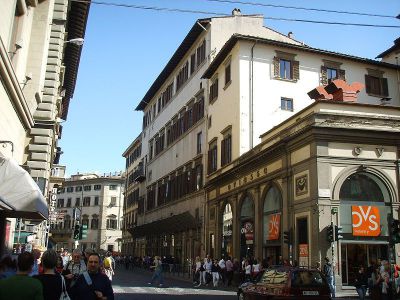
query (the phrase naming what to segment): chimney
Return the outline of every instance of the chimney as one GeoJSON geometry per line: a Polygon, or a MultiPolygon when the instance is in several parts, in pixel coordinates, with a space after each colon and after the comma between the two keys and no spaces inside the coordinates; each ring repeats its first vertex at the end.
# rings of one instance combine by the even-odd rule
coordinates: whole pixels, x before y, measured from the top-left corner
{"type": "Polygon", "coordinates": [[[289,31],[287,35],[289,38],[293,38],[293,32],[291,31],[290,32],[289,31]]]}
{"type": "Polygon", "coordinates": [[[241,15],[241,10],[238,8],[234,8],[232,12],[232,15],[235,16],[241,15]]]}
{"type": "Polygon", "coordinates": [[[318,100],[330,100],[346,102],[356,102],[359,91],[364,88],[364,85],[358,82],[355,82],[350,85],[345,82],[344,80],[336,79],[324,87],[320,86],[312,90],[308,94],[311,99],[318,100]]]}

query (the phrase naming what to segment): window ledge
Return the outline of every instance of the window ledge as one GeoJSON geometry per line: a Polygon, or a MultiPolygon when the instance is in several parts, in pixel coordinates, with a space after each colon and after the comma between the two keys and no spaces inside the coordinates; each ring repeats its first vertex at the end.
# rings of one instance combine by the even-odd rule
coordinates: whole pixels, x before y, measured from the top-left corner
{"type": "Polygon", "coordinates": [[[278,77],[274,77],[275,80],[278,80],[288,82],[297,83],[298,79],[289,79],[278,77]]]}
{"type": "Polygon", "coordinates": [[[371,93],[367,93],[368,96],[380,98],[386,98],[390,96],[386,95],[387,96],[371,93]]]}
{"type": "Polygon", "coordinates": [[[232,80],[228,81],[230,82],[227,82],[223,88],[225,91],[231,84],[232,80]]]}

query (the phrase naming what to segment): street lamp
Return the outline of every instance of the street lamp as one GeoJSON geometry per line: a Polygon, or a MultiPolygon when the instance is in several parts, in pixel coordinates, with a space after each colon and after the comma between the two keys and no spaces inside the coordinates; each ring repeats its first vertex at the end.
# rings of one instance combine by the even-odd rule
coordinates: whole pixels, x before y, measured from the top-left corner
{"type": "Polygon", "coordinates": [[[82,38],[76,38],[63,42],[65,43],[69,43],[74,44],[79,46],[83,45],[84,41],[84,39],[82,38]]]}

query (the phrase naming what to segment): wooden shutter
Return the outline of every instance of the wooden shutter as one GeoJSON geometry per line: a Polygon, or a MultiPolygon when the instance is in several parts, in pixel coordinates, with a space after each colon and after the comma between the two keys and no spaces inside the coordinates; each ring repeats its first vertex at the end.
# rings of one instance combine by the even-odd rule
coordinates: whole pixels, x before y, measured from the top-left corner
{"type": "Polygon", "coordinates": [[[279,65],[280,59],[278,57],[274,57],[273,60],[274,76],[275,78],[279,78],[280,77],[279,74],[279,65]]]}
{"type": "Polygon", "coordinates": [[[292,79],[296,80],[300,79],[299,65],[299,61],[292,61],[293,65],[293,77],[292,79]]]}
{"type": "Polygon", "coordinates": [[[365,75],[365,81],[366,89],[366,93],[369,94],[371,93],[371,76],[369,75],[365,75]]]}
{"type": "Polygon", "coordinates": [[[384,97],[388,97],[389,95],[388,86],[388,82],[387,78],[381,78],[380,81],[382,90],[381,88],[381,95],[384,97]]]}
{"type": "Polygon", "coordinates": [[[338,72],[338,79],[340,79],[346,81],[345,76],[345,70],[339,69],[338,72]]]}
{"type": "Polygon", "coordinates": [[[327,67],[323,66],[321,66],[321,85],[326,85],[328,84],[327,71],[327,67]]]}

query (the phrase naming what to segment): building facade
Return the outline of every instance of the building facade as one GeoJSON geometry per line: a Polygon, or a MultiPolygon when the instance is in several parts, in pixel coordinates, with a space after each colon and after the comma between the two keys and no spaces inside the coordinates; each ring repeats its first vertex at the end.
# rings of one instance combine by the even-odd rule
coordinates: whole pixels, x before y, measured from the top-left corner
{"type": "MultiPolygon", "coordinates": [[[[227,253],[239,258],[251,254],[260,257],[290,253],[282,248],[280,239],[268,244],[270,248],[256,247],[254,241],[263,237],[259,229],[254,236],[254,220],[259,219],[261,206],[254,212],[254,196],[237,195],[237,204],[224,205],[225,197],[219,197],[217,189],[208,188],[210,183],[219,182],[227,173],[238,179],[242,171],[240,166],[262,142],[262,135],[316,102],[306,94],[320,84],[324,86],[339,78],[347,82],[361,82],[367,89],[360,89],[359,102],[380,109],[387,105],[398,107],[400,102],[397,78],[398,67],[390,63],[366,59],[310,47],[287,36],[262,26],[262,18],[242,15],[236,9],[231,17],[203,19],[197,21],[148,91],[136,109],[144,112],[140,159],[145,175],[139,186],[137,205],[137,222],[129,231],[132,235],[135,255],[173,255],[181,260],[207,254],[217,257],[227,253]],[[238,234],[232,224],[240,214],[242,236],[238,234]]],[[[244,180],[264,176],[272,170],[282,170],[284,160],[253,171],[244,180]]],[[[275,189],[268,194],[268,199],[275,199],[279,193],[286,195],[280,203],[285,203],[292,185],[283,185],[278,181],[275,189]]],[[[272,203],[266,212],[269,218],[278,218],[277,212],[284,208],[272,203]]],[[[258,189],[256,198],[265,197],[264,191],[258,189]]],[[[231,179],[236,188],[244,183],[231,179]]],[[[288,222],[286,215],[282,215],[282,222],[288,222]]]]}
{"type": "Polygon", "coordinates": [[[122,234],[121,228],[124,197],[124,186],[125,178],[119,174],[105,174],[101,176],[94,174],[76,174],[65,180],[62,187],[58,187],[56,201],[55,218],[51,223],[50,235],[57,249],[63,248],[71,251],[76,248],[76,242],[73,238],[74,229],[76,225],[87,225],[87,237],[78,241],[78,247],[83,250],[90,248],[100,252],[107,251],[121,252],[122,234]]]}
{"type": "MultiPolygon", "coordinates": [[[[23,166],[37,185],[42,197],[32,196],[32,202],[41,201],[44,195],[46,204],[48,200],[47,196],[52,187],[50,181],[52,166],[57,163],[62,152],[57,143],[61,136],[62,127],[59,120],[67,118],[69,102],[73,95],[81,51],[81,47],[67,42],[70,40],[84,37],[90,2],[80,3],[64,0],[51,0],[31,1],[14,0],[2,2],[2,10],[0,14],[0,75],[3,83],[0,89],[0,142],[4,147],[1,152],[5,159],[10,159],[18,165],[23,166]]],[[[35,229],[31,232],[36,234],[35,243],[45,247],[47,223],[30,222],[31,219],[42,220],[48,217],[47,207],[37,214],[33,211],[26,212],[17,205],[14,212],[4,212],[10,209],[3,210],[5,226],[0,226],[8,231],[0,235],[7,238],[7,248],[12,248],[14,236],[15,218],[23,218],[19,223],[35,229]]],[[[0,197],[7,202],[8,195],[4,193],[0,197]]],[[[15,231],[21,231],[17,227],[15,231]]],[[[18,183],[24,185],[22,181],[18,183]]]]}

